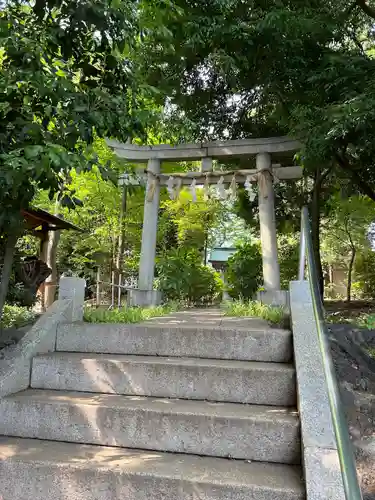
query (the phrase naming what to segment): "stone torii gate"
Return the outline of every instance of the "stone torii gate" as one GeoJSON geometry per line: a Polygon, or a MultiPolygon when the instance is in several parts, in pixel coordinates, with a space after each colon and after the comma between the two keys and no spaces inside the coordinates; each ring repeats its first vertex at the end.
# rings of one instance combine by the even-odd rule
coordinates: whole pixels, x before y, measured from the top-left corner
{"type": "Polygon", "coordinates": [[[107,144],[113,149],[117,156],[131,162],[147,163],[147,188],[145,201],[138,288],[132,292],[131,302],[135,305],[154,305],[160,300],[159,294],[153,288],[159,204],[160,186],[166,185],[170,176],[178,177],[180,185],[190,185],[195,178],[196,184],[216,184],[219,177],[224,177],[225,184],[230,184],[234,174],[237,183],[243,183],[250,177],[258,184],[259,214],[263,269],[264,289],[261,299],[266,303],[285,304],[287,300],[286,295],[280,288],[280,274],[278,257],[274,202],[274,180],[290,180],[302,177],[302,167],[280,166],[291,161],[296,151],[300,149],[299,143],[286,137],[276,137],[274,138],[248,139],[229,141],[223,141],[194,144],[139,146],[107,139],[107,144]],[[248,162],[255,162],[256,169],[240,170],[229,173],[224,171],[216,172],[212,171],[212,159],[222,159],[239,158],[248,162]],[[197,161],[201,161],[201,172],[191,172],[184,174],[162,174],[161,163],[171,161],[197,161]],[[152,196],[147,195],[152,189],[152,196]]]}

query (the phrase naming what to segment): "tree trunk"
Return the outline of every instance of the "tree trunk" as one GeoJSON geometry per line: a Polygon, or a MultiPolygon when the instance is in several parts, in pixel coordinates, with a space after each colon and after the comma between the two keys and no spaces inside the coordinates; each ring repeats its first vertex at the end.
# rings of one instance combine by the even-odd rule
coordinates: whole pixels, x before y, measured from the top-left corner
{"type": "Polygon", "coordinates": [[[208,236],[206,232],[205,236],[204,245],[204,263],[205,267],[207,265],[208,249],[208,236]]]}
{"type": "Polygon", "coordinates": [[[346,219],[345,226],[345,230],[348,236],[350,244],[351,252],[351,258],[349,263],[347,279],[347,302],[350,303],[351,301],[352,278],[352,274],[356,255],[356,249],[348,226],[348,222],[346,219]]]}
{"type": "Polygon", "coordinates": [[[352,275],[356,253],[356,249],[352,246],[351,257],[350,262],[349,263],[347,281],[347,302],[350,303],[351,301],[351,297],[352,279],[352,275]]]}
{"type": "Polygon", "coordinates": [[[57,286],[58,277],[57,268],[57,249],[60,238],[61,231],[56,230],[54,231],[49,231],[48,238],[48,243],[46,259],[46,263],[52,272],[50,276],[45,280],[44,305],[45,309],[48,309],[53,303],[55,299],[57,286]]]}
{"type": "Polygon", "coordinates": [[[15,248],[18,238],[18,232],[11,232],[7,238],[4,258],[2,271],[1,275],[0,290],[0,322],[2,317],[2,316],[9,285],[10,277],[11,275],[15,248]]]}
{"type": "Polygon", "coordinates": [[[319,168],[315,172],[314,186],[312,194],[311,207],[312,238],[313,246],[313,250],[318,278],[319,290],[323,299],[324,291],[324,285],[323,270],[321,261],[320,248],[320,205],[322,182],[322,176],[321,169],[319,168]]]}
{"type": "MultiPolygon", "coordinates": [[[[48,236],[48,240],[46,256],[46,261],[47,266],[52,270],[51,275],[47,278],[45,282],[44,293],[44,308],[47,309],[52,305],[55,299],[58,281],[57,268],[57,249],[61,234],[61,231],[55,230],[53,231],[49,231],[48,236]]],[[[60,212],[60,202],[58,199],[55,204],[54,216],[61,216],[60,212]]]]}

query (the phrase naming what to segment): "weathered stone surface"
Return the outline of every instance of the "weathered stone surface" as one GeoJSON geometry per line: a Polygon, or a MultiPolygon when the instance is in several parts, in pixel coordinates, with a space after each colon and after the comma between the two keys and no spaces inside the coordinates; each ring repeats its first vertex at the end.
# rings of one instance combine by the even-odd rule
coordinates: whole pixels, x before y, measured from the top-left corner
{"type": "Polygon", "coordinates": [[[223,403],[212,403],[208,402],[92,394],[83,393],[28,390],[5,398],[0,401],[0,434],[3,435],[145,449],[165,451],[283,463],[300,463],[299,419],[295,412],[283,408],[223,403]]]}
{"type": "Polygon", "coordinates": [[[133,307],[133,306],[142,307],[150,307],[159,306],[162,302],[162,293],[157,290],[147,290],[133,289],[129,289],[127,298],[128,306],[133,307]]]}
{"type": "Polygon", "coordinates": [[[217,158],[255,155],[259,153],[281,153],[297,151],[301,147],[300,143],[287,137],[275,137],[271,138],[265,138],[247,139],[191,144],[181,144],[174,146],[167,144],[162,144],[150,146],[144,146],[130,145],[114,140],[107,139],[108,146],[112,148],[119,157],[125,158],[134,162],[143,162],[149,159],[156,159],[174,161],[184,160],[188,159],[193,160],[199,160],[205,157],[213,157],[217,158]]]}
{"type": "Polygon", "coordinates": [[[340,467],[337,451],[315,447],[306,447],[304,451],[304,463],[307,498],[309,500],[341,500],[345,499],[340,467]]]}
{"type": "Polygon", "coordinates": [[[345,498],[337,448],[337,443],[333,427],[326,380],[322,360],[322,356],[310,290],[308,282],[304,281],[290,282],[290,298],[297,380],[299,409],[300,413],[302,436],[302,451],[307,493],[307,500],[340,500],[345,498]]]}
{"type": "Polygon", "coordinates": [[[58,294],[59,300],[70,300],[72,303],[71,311],[70,312],[69,321],[83,321],[83,313],[85,293],[86,282],[83,278],[73,277],[61,277],[59,283],[59,290],[58,294]]]}
{"type": "Polygon", "coordinates": [[[0,438],[0,462],[1,494],[4,500],[112,500],[122,499],[127,500],[287,500],[304,500],[305,496],[300,469],[296,467],[277,464],[245,463],[241,461],[154,452],[43,441],[6,438],[0,438]]]}
{"type": "Polygon", "coordinates": [[[150,323],[136,325],[116,324],[91,324],[79,323],[59,326],[57,336],[57,351],[108,353],[169,356],[181,356],[205,358],[281,362],[290,362],[292,357],[292,337],[290,331],[268,328],[251,330],[245,327],[215,327],[186,323],[182,326],[174,326],[169,322],[150,323]]]}
{"type": "Polygon", "coordinates": [[[104,393],[218,401],[285,406],[296,406],[295,370],[293,365],[287,364],[191,358],[171,358],[144,356],[68,353],[54,353],[34,358],[33,363],[31,386],[40,389],[71,390],[104,393]]]}
{"type": "Polygon", "coordinates": [[[282,290],[271,290],[267,291],[261,291],[257,293],[257,299],[264,304],[275,306],[280,306],[285,308],[286,312],[288,312],[290,307],[289,302],[289,292],[282,290]]]}
{"type": "Polygon", "coordinates": [[[0,397],[26,389],[30,383],[31,361],[34,355],[54,351],[56,342],[56,332],[58,324],[65,321],[70,314],[72,304],[70,300],[58,300],[39,319],[28,331],[17,345],[3,351],[3,357],[0,361],[0,397]]]}
{"type": "Polygon", "coordinates": [[[294,351],[298,386],[298,397],[301,420],[302,437],[304,446],[330,448],[336,448],[336,441],[333,428],[327,389],[318,337],[310,293],[309,284],[305,282],[291,282],[290,289],[290,296],[293,332],[294,351]]]}

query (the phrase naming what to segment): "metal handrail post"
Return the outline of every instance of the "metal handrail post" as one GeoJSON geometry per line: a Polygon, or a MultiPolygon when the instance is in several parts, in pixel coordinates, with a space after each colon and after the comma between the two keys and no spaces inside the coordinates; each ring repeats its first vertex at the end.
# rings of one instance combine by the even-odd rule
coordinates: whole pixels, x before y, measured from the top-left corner
{"type": "Polygon", "coordinates": [[[303,282],[305,275],[306,253],[306,239],[305,232],[303,226],[303,220],[302,218],[301,225],[300,244],[299,265],[298,280],[303,282]]]}

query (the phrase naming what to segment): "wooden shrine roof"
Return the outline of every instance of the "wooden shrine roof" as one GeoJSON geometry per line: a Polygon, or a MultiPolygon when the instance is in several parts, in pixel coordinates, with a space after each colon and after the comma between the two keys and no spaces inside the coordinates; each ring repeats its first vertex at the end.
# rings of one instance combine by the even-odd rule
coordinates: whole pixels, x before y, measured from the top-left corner
{"type": "Polygon", "coordinates": [[[41,232],[45,232],[55,230],[69,230],[82,231],[82,229],[44,210],[37,208],[30,208],[21,210],[21,214],[24,218],[26,222],[27,229],[35,230],[41,226],[41,232]]]}

